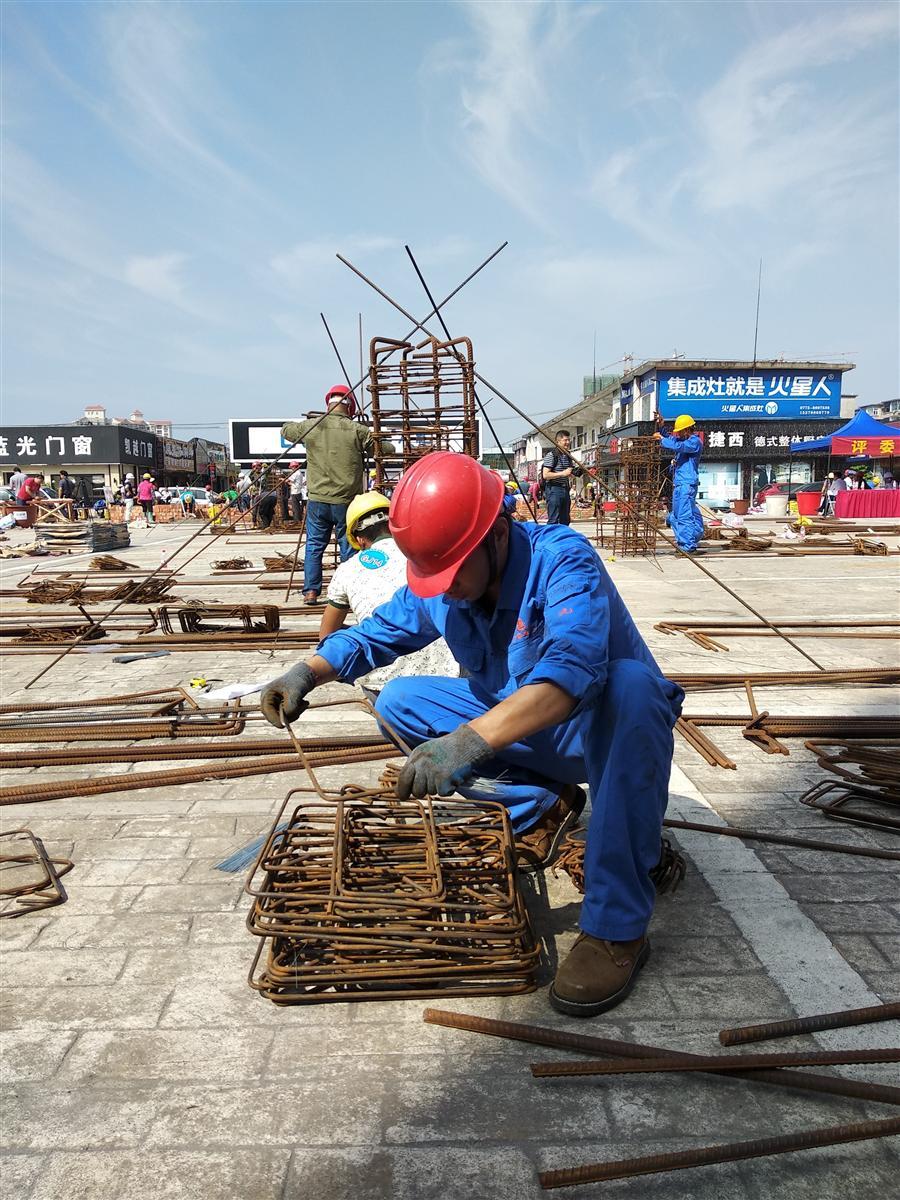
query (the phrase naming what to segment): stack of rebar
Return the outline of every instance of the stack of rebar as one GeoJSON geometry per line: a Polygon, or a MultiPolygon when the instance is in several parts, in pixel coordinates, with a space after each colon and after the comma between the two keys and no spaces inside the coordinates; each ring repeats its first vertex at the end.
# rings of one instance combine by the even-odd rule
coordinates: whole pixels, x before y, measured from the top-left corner
{"type": "Polygon", "coordinates": [[[900,735],[891,737],[862,741],[833,738],[818,738],[805,742],[806,748],[815,754],[819,765],[838,778],[825,780],[815,785],[800,797],[802,803],[819,811],[829,817],[894,833],[900,833],[900,735]]]}
{"type": "Polygon", "coordinates": [[[532,991],[539,952],[516,882],[512,832],[506,809],[499,804],[435,800],[398,802],[388,791],[353,789],[301,798],[284,826],[278,817],[245,886],[253,901],[246,924],[261,940],[250,974],[250,985],[278,1004],[451,995],[506,994],[532,991]]]}

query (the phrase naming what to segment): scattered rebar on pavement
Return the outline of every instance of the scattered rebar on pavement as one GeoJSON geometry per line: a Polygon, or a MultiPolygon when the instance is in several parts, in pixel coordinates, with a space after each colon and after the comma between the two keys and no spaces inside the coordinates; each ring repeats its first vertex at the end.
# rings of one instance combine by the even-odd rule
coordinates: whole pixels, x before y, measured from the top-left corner
{"type": "Polygon", "coordinates": [[[768,622],[720,619],[662,621],[653,626],[656,631],[670,635],[682,634],[689,640],[704,649],[716,651],[729,651],[718,639],[726,637],[740,638],[779,635],[787,628],[795,638],[856,639],[897,639],[900,635],[900,621],[890,619],[829,621],[825,620],[777,620],[768,622]]]}
{"type": "Polygon", "coordinates": [[[100,555],[93,557],[89,565],[90,569],[105,571],[119,571],[128,572],[141,570],[141,568],[135,564],[127,562],[113,555],[100,555]]]}
{"type": "Polygon", "coordinates": [[[175,608],[163,606],[156,611],[155,616],[163,633],[169,637],[177,633],[172,620],[177,618],[181,632],[188,634],[202,634],[227,633],[234,634],[276,632],[280,627],[280,611],[277,605],[224,604],[208,605],[195,603],[175,608]]]}
{"type": "Polygon", "coordinates": [[[533,1077],[546,1078],[662,1073],[710,1073],[718,1071],[749,1070],[814,1066],[865,1065],[900,1062],[900,1047],[840,1051],[818,1051],[728,1055],[702,1055],[693,1063],[674,1062],[666,1057],[636,1061],[610,1059],[531,1063],[533,1077]]]}
{"type": "Polygon", "coordinates": [[[664,818],[663,825],[667,828],[688,830],[716,835],[735,837],[743,840],[764,842],[770,844],[788,846],[805,850],[833,853],[891,861],[900,861],[900,851],[889,850],[876,847],[862,847],[846,845],[799,837],[786,834],[777,834],[742,827],[722,826],[686,821],[673,818],[664,818]]]}
{"type": "MultiPolygon", "coordinates": [[[[163,771],[137,772],[91,779],[79,779],[34,783],[21,787],[0,789],[0,805],[24,804],[162,787],[176,787],[186,784],[272,774],[300,769],[302,765],[295,752],[288,754],[271,754],[218,764],[210,763],[192,767],[184,766],[163,771]]],[[[373,743],[370,747],[321,751],[311,750],[308,756],[309,764],[315,767],[342,766],[357,762],[375,761],[397,753],[396,747],[388,743],[373,743]]]]}
{"type": "Polygon", "coordinates": [[[900,833],[900,819],[892,818],[878,811],[882,806],[896,807],[892,801],[886,800],[883,791],[852,784],[824,780],[812,787],[799,798],[801,803],[820,812],[829,818],[890,833],[900,833]]]}
{"type": "Polygon", "coordinates": [[[541,1172],[539,1178],[542,1188],[549,1189],[618,1179],[767,1156],[844,1143],[888,1137],[900,1133],[900,1117],[877,1121],[867,1121],[736,1143],[688,1150],[541,1172]]]}
{"type": "MultiPolygon", "coordinates": [[[[648,1045],[574,1033],[555,1028],[498,1020],[442,1010],[427,1008],[423,1014],[424,1022],[476,1033],[556,1048],[568,1049],[591,1055],[602,1055],[632,1059],[666,1058],[690,1064],[702,1056],[648,1045]]],[[[712,1074],[718,1078],[737,1078],[757,1083],[868,1100],[900,1106],[900,1087],[808,1073],[801,1070],[761,1069],[749,1071],[717,1071],[712,1074]]]]}
{"type": "Polygon", "coordinates": [[[215,571],[245,571],[253,568],[252,561],[244,557],[236,557],[236,558],[213,561],[212,566],[215,571]]]}
{"type": "Polygon", "coordinates": [[[68,859],[49,857],[41,839],[25,826],[17,829],[0,831],[0,906],[10,902],[8,906],[0,908],[0,918],[14,918],[61,904],[68,899],[60,878],[73,869],[74,863],[68,859]]]}
{"type": "Polygon", "coordinates": [[[664,675],[687,691],[699,691],[730,687],[761,686],[829,686],[834,684],[887,685],[900,683],[900,668],[858,668],[843,670],[784,672],[730,673],[692,673],[663,671],[664,675]]]}
{"type": "Polygon", "coordinates": [[[725,1046],[733,1046],[783,1037],[797,1036],[831,1029],[855,1026],[900,1018],[900,1002],[890,1002],[882,1004],[847,1010],[809,1015],[805,1017],[725,1029],[721,1030],[718,1035],[720,1043],[725,1046]]]}

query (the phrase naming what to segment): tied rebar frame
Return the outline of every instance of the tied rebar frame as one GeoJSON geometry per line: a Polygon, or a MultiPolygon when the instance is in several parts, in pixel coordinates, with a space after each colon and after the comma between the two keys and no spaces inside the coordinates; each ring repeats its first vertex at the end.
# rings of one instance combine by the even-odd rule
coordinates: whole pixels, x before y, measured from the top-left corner
{"type": "Polygon", "coordinates": [[[429,337],[417,344],[377,338],[371,340],[369,383],[375,467],[375,487],[380,490],[396,485],[401,475],[412,463],[433,450],[459,451],[476,459],[479,451],[476,412],[474,361],[471,339],[463,337],[443,342],[429,337]],[[399,349],[402,353],[399,361],[388,361],[399,349]]]}
{"type": "Polygon", "coordinates": [[[621,476],[614,515],[612,545],[613,553],[621,557],[655,555],[657,542],[659,501],[662,479],[662,464],[659,442],[651,437],[632,437],[623,440],[620,444],[621,476]]]}

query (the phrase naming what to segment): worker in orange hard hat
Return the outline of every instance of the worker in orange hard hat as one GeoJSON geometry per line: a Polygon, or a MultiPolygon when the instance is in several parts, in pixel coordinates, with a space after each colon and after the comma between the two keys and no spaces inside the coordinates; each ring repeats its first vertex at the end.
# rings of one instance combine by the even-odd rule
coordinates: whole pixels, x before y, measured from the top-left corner
{"type": "Polygon", "coordinates": [[[306,548],[304,567],[304,601],[309,604],[317,604],[322,587],[322,560],[325,549],[333,534],[337,538],[342,563],[352,555],[352,549],[346,538],[346,512],[351,500],[363,491],[367,455],[373,444],[372,433],[367,427],[353,420],[357,412],[356,400],[349,386],[338,384],[330,388],[324,396],[328,415],[287,423],[282,428],[282,439],[291,446],[302,442],[306,446],[307,468],[306,548]]]}
{"type": "Polygon", "coordinates": [[[699,482],[699,467],[703,444],[701,439],[695,432],[695,419],[687,413],[676,417],[671,433],[666,432],[662,415],[655,413],[655,419],[658,427],[653,436],[661,443],[662,447],[673,452],[674,457],[669,467],[673,483],[671,508],[667,521],[675,536],[678,547],[685,553],[697,553],[698,545],[704,534],[704,522],[696,501],[699,482]]]}
{"type": "Polygon", "coordinates": [[[350,681],[444,637],[465,678],[410,676],[390,680],[379,695],[375,710],[406,745],[413,747],[397,783],[399,797],[460,794],[472,800],[503,802],[512,820],[520,866],[536,870],[549,864],[586,803],[582,783],[590,785],[592,809],[585,851],[585,895],[580,918],[581,936],[558,972],[549,999],[559,1011],[588,1017],[605,1011],[626,998],[649,955],[647,932],[654,904],[653,872],[658,863],[676,721],[684,692],[662,675],[590,542],[568,526],[513,522],[503,508],[504,485],[500,477],[463,454],[439,451],[420,459],[402,475],[390,504],[389,530],[406,559],[406,585],[356,626],[331,633],[307,662],[300,662],[262,691],[260,708],[274,726],[290,723],[303,711],[312,688],[331,680],[350,681]]]}

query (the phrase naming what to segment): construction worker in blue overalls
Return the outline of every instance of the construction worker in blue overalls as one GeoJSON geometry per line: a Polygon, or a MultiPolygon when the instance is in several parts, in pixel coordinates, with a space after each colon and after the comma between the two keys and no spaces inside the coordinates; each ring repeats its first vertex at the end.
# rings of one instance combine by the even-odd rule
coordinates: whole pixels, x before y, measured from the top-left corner
{"type": "Polygon", "coordinates": [[[689,432],[695,427],[695,419],[687,414],[679,415],[675,420],[672,432],[666,433],[662,418],[657,412],[655,419],[660,428],[652,435],[660,442],[662,447],[674,453],[670,468],[673,483],[672,500],[668,523],[674,534],[678,548],[686,553],[696,553],[704,532],[704,522],[696,501],[699,479],[699,466],[703,444],[698,434],[689,432]]]}
{"type": "Polygon", "coordinates": [[[452,794],[504,803],[511,816],[520,866],[539,870],[552,860],[563,834],[575,824],[586,799],[579,784],[589,783],[592,808],[584,856],[585,892],[580,918],[581,933],[550,989],[550,1004],[563,1013],[591,1017],[615,1006],[629,993],[650,952],[647,931],[656,897],[650,875],[659,859],[673,748],[673,726],[680,712],[683,691],[663,676],[590,542],[566,525],[513,522],[503,508],[503,481],[463,453],[433,452],[419,460],[401,478],[390,505],[390,533],[407,558],[407,585],[365,619],[324,639],[309,662],[299,663],[263,689],[260,708],[279,729],[302,713],[310,690],[335,679],[346,683],[444,636],[465,678],[408,676],[391,680],[380,693],[375,710],[412,750],[400,774],[396,792],[402,798],[452,794]]]}

